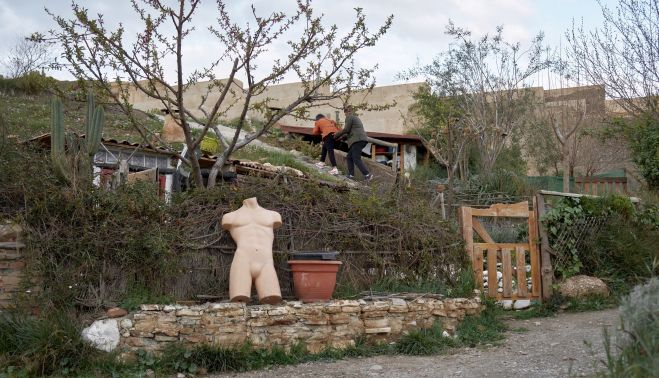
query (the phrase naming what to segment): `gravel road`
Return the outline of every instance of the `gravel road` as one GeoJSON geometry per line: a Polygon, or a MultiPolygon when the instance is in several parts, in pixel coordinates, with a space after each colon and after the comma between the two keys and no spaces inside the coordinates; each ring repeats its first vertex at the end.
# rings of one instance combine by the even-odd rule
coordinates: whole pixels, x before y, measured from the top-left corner
{"type": "Polygon", "coordinates": [[[604,357],[602,338],[602,327],[615,327],[618,323],[618,311],[614,309],[605,311],[574,313],[563,313],[551,318],[541,318],[526,320],[509,320],[510,330],[506,333],[506,338],[500,345],[471,348],[461,348],[450,354],[425,357],[399,356],[382,356],[342,360],[333,362],[313,362],[292,366],[276,367],[265,370],[221,375],[213,375],[213,377],[312,377],[316,378],[327,377],[552,377],[585,376],[603,368],[601,361],[604,357]]]}

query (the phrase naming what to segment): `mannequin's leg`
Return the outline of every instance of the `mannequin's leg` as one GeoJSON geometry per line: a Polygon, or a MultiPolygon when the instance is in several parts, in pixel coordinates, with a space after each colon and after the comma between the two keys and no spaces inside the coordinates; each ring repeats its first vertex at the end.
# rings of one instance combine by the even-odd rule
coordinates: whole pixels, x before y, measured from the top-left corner
{"type": "Polygon", "coordinates": [[[276,304],[281,302],[281,292],[278,279],[276,273],[274,266],[271,264],[265,264],[260,273],[254,280],[260,303],[265,304],[276,304]]]}
{"type": "Polygon", "coordinates": [[[249,264],[234,258],[230,270],[229,296],[232,302],[249,302],[250,298],[251,290],[252,278],[249,267],[249,264]]]}

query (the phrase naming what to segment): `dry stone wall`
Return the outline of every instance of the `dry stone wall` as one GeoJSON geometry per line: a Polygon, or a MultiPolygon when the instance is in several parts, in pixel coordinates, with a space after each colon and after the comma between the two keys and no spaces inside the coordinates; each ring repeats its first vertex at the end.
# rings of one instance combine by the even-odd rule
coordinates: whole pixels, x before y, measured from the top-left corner
{"type": "Polygon", "coordinates": [[[22,230],[20,226],[9,221],[0,220],[0,310],[12,306],[14,297],[20,292],[20,285],[25,264],[21,251],[25,247],[21,241],[21,234],[22,230]]]}
{"type": "Polygon", "coordinates": [[[446,332],[453,333],[459,321],[467,315],[479,313],[482,309],[478,293],[474,299],[437,299],[421,298],[406,300],[398,298],[376,301],[352,300],[337,300],[319,304],[304,304],[300,302],[286,302],[281,305],[261,305],[249,306],[239,303],[211,303],[193,306],[171,305],[142,305],[140,310],[125,317],[116,319],[121,337],[118,347],[159,351],[169,343],[178,342],[191,346],[202,343],[217,345],[229,348],[249,342],[256,348],[268,348],[276,346],[287,348],[299,343],[304,344],[310,352],[318,352],[328,347],[343,348],[354,345],[357,338],[364,337],[370,342],[394,341],[408,331],[417,328],[429,328],[438,320],[446,332]]]}

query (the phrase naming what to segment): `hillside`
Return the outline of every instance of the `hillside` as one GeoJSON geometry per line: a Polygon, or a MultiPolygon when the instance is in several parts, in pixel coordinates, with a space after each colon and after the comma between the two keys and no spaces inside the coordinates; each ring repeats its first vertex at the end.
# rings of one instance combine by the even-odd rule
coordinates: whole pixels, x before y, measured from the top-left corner
{"type": "MultiPolygon", "coordinates": [[[[0,110],[4,117],[6,130],[3,132],[9,137],[13,136],[21,140],[25,140],[35,136],[50,132],[51,107],[50,103],[52,96],[43,94],[31,96],[27,95],[0,95],[0,110]]],[[[126,140],[133,142],[140,142],[140,136],[130,125],[127,118],[116,105],[104,104],[105,114],[104,137],[109,139],[126,140]]],[[[64,116],[66,129],[81,132],[83,128],[86,106],[86,102],[70,101],[64,101],[64,116]]],[[[162,122],[156,118],[141,111],[135,110],[134,114],[137,120],[150,130],[159,130],[162,126],[162,122]]]]}

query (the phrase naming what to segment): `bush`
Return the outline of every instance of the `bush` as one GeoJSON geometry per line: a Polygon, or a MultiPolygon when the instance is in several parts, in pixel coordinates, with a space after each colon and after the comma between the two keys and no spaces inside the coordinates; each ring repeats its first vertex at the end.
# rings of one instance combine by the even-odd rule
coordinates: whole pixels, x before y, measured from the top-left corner
{"type": "Polygon", "coordinates": [[[578,273],[595,276],[604,279],[615,293],[625,293],[632,287],[659,271],[655,261],[659,261],[659,253],[656,246],[659,241],[659,228],[656,221],[656,206],[650,205],[636,209],[628,198],[613,195],[601,198],[564,198],[543,217],[542,221],[548,232],[549,241],[555,254],[553,265],[561,278],[567,278],[578,273]]]}
{"type": "Polygon", "coordinates": [[[49,77],[38,72],[31,72],[16,78],[5,78],[0,76],[0,91],[4,92],[13,91],[29,95],[35,95],[52,90],[56,84],[56,80],[51,77],[49,77]]]}
{"type": "Polygon", "coordinates": [[[627,297],[623,299],[620,309],[622,322],[622,330],[615,345],[616,351],[612,350],[611,337],[605,331],[605,346],[607,357],[606,363],[608,372],[602,374],[613,377],[647,377],[654,376],[659,370],[659,281],[658,277],[654,277],[645,284],[635,287],[627,297]]]}

